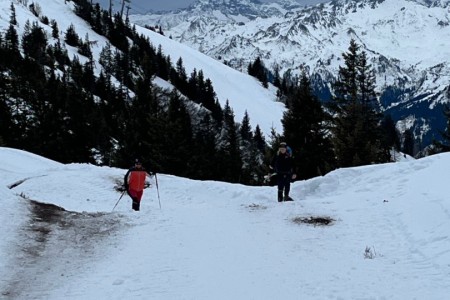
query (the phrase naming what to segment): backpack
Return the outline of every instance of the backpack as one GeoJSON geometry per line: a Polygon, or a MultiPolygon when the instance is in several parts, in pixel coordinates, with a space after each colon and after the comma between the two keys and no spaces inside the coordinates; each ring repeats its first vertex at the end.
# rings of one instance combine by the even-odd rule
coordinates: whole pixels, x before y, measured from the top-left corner
{"type": "Polygon", "coordinates": [[[291,157],[293,156],[293,152],[291,147],[287,145],[286,147],[286,151],[290,158],[291,157]]]}

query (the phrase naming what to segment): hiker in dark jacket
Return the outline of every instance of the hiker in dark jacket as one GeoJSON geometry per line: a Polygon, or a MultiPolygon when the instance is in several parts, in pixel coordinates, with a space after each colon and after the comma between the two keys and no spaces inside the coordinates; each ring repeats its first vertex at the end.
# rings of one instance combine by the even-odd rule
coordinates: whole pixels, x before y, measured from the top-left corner
{"type": "Polygon", "coordinates": [[[288,152],[286,143],[282,142],[284,143],[280,143],[279,149],[277,153],[274,157],[270,166],[277,174],[278,198],[278,202],[287,201],[292,201],[293,199],[289,196],[291,179],[293,181],[296,177],[294,170],[294,162],[292,156],[288,152]],[[284,191],[284,196],[282,195],[284,191]]]}
{"type": "Polygon", "coordinates": [[[128,194],[132,199],[132,209],[138,211],[140,210],[140,204],[143,193],[143,191],[146,186],[146,178],[151,176],[145,169],[140,161],[136,159],[134,167],[130,168],[126,174],[124,178],[124,184],[128,194]]]}

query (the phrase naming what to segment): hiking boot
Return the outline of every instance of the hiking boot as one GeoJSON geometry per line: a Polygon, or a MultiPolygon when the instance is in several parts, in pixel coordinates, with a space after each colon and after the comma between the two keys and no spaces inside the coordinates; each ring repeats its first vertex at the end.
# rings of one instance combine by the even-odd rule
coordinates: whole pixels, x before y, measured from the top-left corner
{"type": "Polygon", "coordinates": [[[278,202],[282,202],[283,200],[283,192],[282,191],[278,191],[278,202]]]}
{"type": "Polygon", "coordinates": [[[293,199],[289,196],[289,192],[290,192],[288,189],[286,192],[285,190],[285,195],[283,200],[286,201],[293,201],[293,199]]]}
{"type": "Polygon", "coordinates": [[[140,202],[134,201],[132,203],[132,209],[136,211],[139,211],[140,206],[139,203],[140,202]]]}

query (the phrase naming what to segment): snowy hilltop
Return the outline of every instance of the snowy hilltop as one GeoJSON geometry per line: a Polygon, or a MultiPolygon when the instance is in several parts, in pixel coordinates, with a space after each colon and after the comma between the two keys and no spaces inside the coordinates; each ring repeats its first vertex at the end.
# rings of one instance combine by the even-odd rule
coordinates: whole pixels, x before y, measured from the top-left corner
{"type": "Polygon", "coordinates": [[[310,73],[318,93],[327,101],[330,94],[330,83],[335,79],[342,64],[342,53],[347,51],[350,39],[354,39],[366,52],[376,73],[380,107],[397,119],[400,132],[412,128],[416,137],[429,142],[432,135],[438,136],[438,131],[443,130],[442,113],[443,104],[448,102],[447,91],[450,80],[449,75],[450,67],[448,59],[450,55],[449,1],[381,0],[337,0],[303,8],[293,7],[280,1],[272,6],[278,8],[271,14],[267,14],[268,5],[259,3],[260,13],[257,18],[248,13],[241,13],[245,8],[252,7],[252,13],[258,4],[247,0],[233,1],[232,10],[226,5],[210,5],[214,0],[201,0],[188,9],[163,14],[131,15],[130,20],[142,25],[161,25],[166,36],[170,37],[244,72],[249,63],[260,57],[271,71],[277,68],[282,73],[298,74],[305,69],[310,73]]]}
{"type": "Polygon", "coordinates": [[[160,210],[154,179],[150,188],[145,191],[140,213],[132,211],[129,197],[123,197],[113,212],[111,211],[121,194],[118,190],[126,170],[82,164],[61,164],[30,153],[9,148],[0,148],[0,198],[2,209],[0,213],[0,298],[7,299],[287,299],[445,299],[450,291],[450,253],[449,248],[450,204],[446,188],[450,154],[441,154],[418,160],[402,159],[397,163],[336,170],[323,177],[293,183],[292,192],[293,202],[277,203],[274,187],[254,187],[210,181],[196,181],[158,173],[159,191],[162,206],[160,210]]]}

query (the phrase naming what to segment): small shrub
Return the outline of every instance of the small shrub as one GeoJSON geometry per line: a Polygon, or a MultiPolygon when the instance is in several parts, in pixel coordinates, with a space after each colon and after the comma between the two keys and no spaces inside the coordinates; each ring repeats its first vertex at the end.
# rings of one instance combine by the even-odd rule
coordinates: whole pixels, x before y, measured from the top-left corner
{"type": "Polygon", "coordinates": [[[371,248],[371,247],[366,246],[364,253],[364,258],[367,259],[373,259],[377,256],[379,256],[376,251],[374,247],[371,248]]]}

